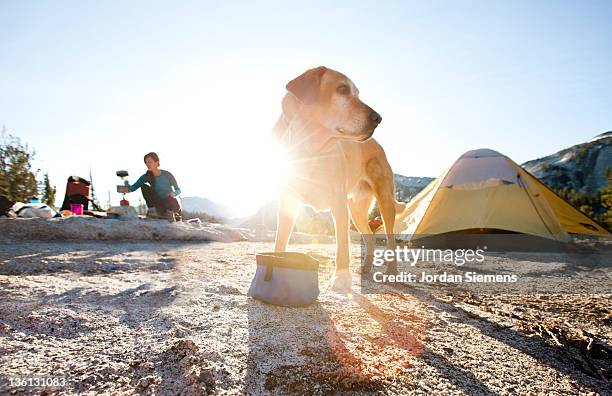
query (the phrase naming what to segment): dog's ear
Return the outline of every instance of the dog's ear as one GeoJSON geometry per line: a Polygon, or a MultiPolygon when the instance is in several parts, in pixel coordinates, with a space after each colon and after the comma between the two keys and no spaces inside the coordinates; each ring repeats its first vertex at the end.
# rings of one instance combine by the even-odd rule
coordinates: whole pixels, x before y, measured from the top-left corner
{"type": "Polygon", "coordinates": [[[311,104],[315,102],[319,95],[321,79],[327,68],[323,66],[319,66],[319,67],[308,70],[301,75],[291,81],[286,85],[286,89],[294,95],[301,101],[307,104],[311,104]]]}
{"type": "Polygon", "coordinates": [[[285,134],[290,123],[294,122],[295,117],[298,115],[300,106],[298,98],[293,95],[286,94],[283,99],[281,103],[282,111],[281,115],[273,128],[273,136],[279,141],[285,134]]]}

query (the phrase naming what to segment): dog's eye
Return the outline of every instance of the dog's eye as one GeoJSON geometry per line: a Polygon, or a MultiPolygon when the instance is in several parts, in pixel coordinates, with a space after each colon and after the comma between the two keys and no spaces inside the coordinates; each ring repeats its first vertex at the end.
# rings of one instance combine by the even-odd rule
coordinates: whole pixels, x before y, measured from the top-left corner
{"type": "Polygon", "coordinates": [[[344,84],[341,85],[337,87],[337,92],[341,95],[347,95],[350,93],[350,89],[348,85],[344,84]]]}

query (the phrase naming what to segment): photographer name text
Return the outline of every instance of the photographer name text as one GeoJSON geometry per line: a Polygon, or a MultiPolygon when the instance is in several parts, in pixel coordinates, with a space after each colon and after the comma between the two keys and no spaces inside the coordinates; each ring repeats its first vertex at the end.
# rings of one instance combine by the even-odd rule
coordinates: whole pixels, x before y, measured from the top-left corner
{"type": "Polygon", "coordinates": [[[425,272],[418,274],[406,272],[401,272],[397,274],[387,274],[380,272],[375,272],[372,279],[376,282],[385,283],[437,283],[516,283],[518,279],[517,275],[485,274],[481,274],[471,271],[460,274],[456,274],[444,272],[440,274],[433,274],[425,272]]]}

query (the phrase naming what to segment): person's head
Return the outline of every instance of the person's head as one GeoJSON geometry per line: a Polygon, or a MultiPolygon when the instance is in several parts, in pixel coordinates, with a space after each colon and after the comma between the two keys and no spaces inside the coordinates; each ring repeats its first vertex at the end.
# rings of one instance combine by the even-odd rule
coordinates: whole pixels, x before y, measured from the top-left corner
{"type": "Polygon", "coordinates": [[[144,157],[144,163],[146,164],[147,168],[149,171],[153,171],[159,168],[160,164],[160,161],[158,155],[154,152],[148,152],[144,157]]]}

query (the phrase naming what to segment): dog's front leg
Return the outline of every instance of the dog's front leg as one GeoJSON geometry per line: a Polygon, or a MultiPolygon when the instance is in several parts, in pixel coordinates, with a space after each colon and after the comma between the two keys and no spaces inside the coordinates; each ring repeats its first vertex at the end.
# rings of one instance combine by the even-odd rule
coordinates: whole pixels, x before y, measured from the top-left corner
{"type": "Polygon", "coordinates": [[[335,262],[336,266],[334,275],[332,279],[332,288],[337,291],[350,291],[352,283],[351,275],[349,271],[350,257],[349,221],[347,202],[343,202],[338,204],[332,208],[332,214],[334,222],[336,239],[336,251],[335,262]]]}
{"type": "Polygon", "coordinates": [[[278,210],[277,227],[275,246],[275,252],[282,252],[286,251],[288,242],[297,216],[302,202],[292,193],[284,189],[282,190],[280,197],[278,210]]]}

